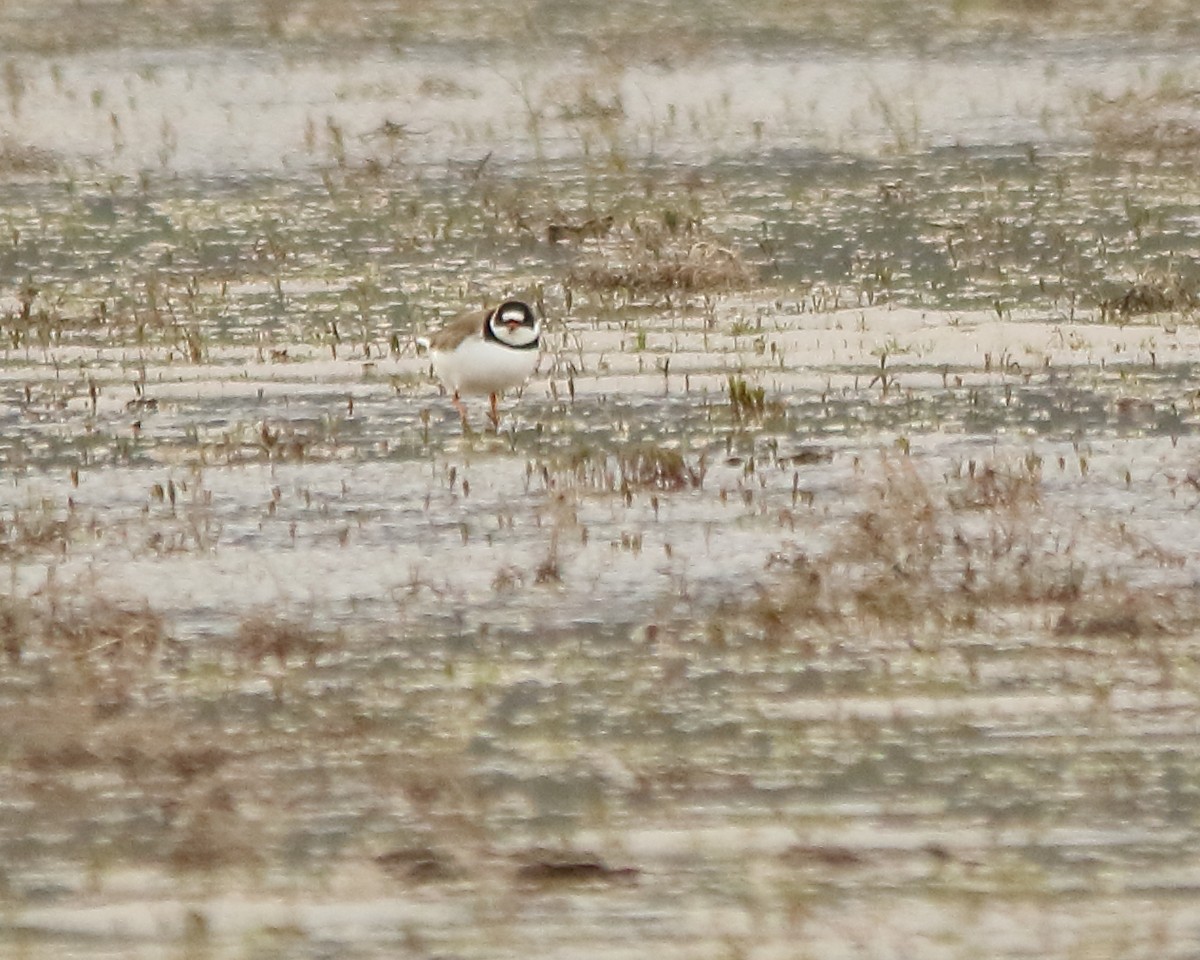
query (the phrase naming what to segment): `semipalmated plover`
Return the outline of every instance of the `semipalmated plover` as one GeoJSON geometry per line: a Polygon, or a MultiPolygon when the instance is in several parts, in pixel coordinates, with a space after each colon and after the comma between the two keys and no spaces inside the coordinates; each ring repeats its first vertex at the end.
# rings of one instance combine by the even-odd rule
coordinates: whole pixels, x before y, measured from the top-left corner
{"type": "Polygon", "coordinates": [[[460,398],[460,394],[488,394],[490,402],[489,419],[495,429],[499,425],[498,396],[503,390],[522,385],[535,370],[539,358],[540,322],[526,303],[509,299],[493,309],[466,313],[451,319],[438,331],[418,341],[428,348],[434,370],[452,396],[454,405],[467,429],[467,411],[460,398]]]}

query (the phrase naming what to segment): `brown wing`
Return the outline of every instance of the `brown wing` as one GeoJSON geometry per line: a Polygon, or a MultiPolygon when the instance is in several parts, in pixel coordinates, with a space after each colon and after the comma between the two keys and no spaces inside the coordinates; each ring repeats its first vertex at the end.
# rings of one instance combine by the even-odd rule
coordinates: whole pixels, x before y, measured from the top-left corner
{"type": "Polygon", "coordinates": [[[484,325],[491,311],[474,311],[458,315],[448,321],[437,331],[428,337],[429,348],[433,350],[446,351],[452,350],[474,335],[482,337],[484,325]]]}

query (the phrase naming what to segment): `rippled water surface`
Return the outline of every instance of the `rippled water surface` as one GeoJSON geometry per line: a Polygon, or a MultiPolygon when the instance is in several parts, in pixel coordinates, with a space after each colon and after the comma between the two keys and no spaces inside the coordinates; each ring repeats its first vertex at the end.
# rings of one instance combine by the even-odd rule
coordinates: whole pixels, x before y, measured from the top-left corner
{"type": "Polygon", "coordinates": [[[1165,3],[1107,12],[926,5],[927,36],[868,1],[830,12],[644,4],[612,17],[570,4],[528,5],[509,18],[462,3],[388,12],[370,2],[66,7],[56,31],[48,7],[11,5],[0,16],[5,91],[0,103],[0,560],[0,955],[17,957],[644,956],[1194,957],[1200,949],[1198,670],[1200,183],[1194,12],[1165,3]],[[539,371],[490,430],[478,400],[465,433],[414,339],[460,309],[514,294],[534,302],[547,327],[539,371]]]}

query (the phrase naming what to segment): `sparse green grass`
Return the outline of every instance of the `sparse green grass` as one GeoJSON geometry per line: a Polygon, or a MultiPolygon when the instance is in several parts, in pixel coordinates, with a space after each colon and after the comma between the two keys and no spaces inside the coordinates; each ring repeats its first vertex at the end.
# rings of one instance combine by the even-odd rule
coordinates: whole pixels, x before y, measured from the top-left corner
{"type": "Polygon", "coordinates": [[[762,417],[765,407],[765,388],[760,386],[751,387],[744,378],[731,375],[727,382],[729,400],[735,419],[762,417]]]}

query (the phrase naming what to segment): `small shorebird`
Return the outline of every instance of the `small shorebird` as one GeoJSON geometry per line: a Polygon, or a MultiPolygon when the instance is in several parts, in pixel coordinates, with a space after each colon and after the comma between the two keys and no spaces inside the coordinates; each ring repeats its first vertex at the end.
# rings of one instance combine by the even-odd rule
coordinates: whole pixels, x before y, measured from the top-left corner
{"type": "Polygon", "coordinates": [[[434,370],[452,396],[454,405],[461,417],[464,429],[468,429],[467,412],[459,394],[488,394],[490,402],[489,419],[495,430],[499,425],[498,396],[503,390],[522,385],[534,371],[538,361],[540,340],[540,322],[526,303],[509,299],[493,309],[462,314],[450,320],[438,331],[417,341],[429,349],[434,370]]]}

